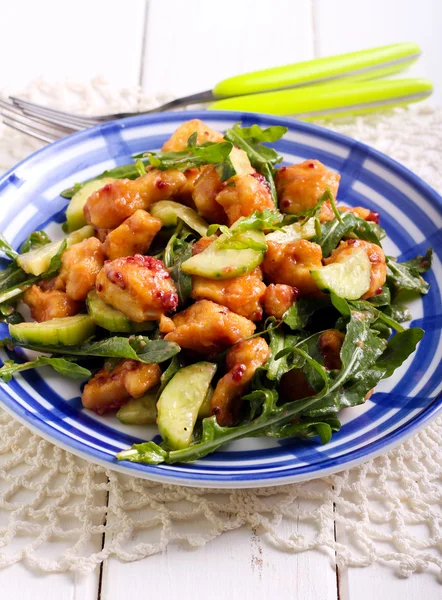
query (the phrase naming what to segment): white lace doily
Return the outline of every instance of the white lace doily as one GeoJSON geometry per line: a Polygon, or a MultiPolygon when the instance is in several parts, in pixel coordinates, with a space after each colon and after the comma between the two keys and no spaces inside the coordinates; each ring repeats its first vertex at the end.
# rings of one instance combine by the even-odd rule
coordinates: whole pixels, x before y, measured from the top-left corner
{"type": "MultiPolygon", "coordinates": [[[[377,561],[389,562],[404,576],[430,568],[442,580],[442,417],[406,443],[389,453],[351,470],[310,482],[255,490],[206,490],[163,485],[125,476],[88,463],[43,440],[0,409],[0,567],[23,560],[29,566],[52,572],[72,570],[87,573],[112,554],[128,562],[162,551],[168,544],[179,542],[199,546],[226,532],[246,525],[270,544],[288,552],[298,552],[323,547],[334,550],[338,566],[365,566],[377,561]],[[307,524],[310,535],[286,534],[296,523],[307,524]],[[197,523],[193,533],[186,532],[181,525],[183,521],[197,523]],[[102,551],[91,551],[102,540],[102,551]],[[333,529],[346,533],[336,538],[333,529]]],[[[403,109],[326,125],[370,144],[402,162],[439,190],[442,186],[441,159],[442,109],[419,106],[408,111],[403,109]]],[[[56,106],[91,113],[149,107],[161,98],[146,98],[137,90],[113,90],[99,79],[88,84],[53,86],[38,81],[21,95],[56,106]]],[[[0,125],[0,171],[5,170],[42,144],[0,125]]]]}

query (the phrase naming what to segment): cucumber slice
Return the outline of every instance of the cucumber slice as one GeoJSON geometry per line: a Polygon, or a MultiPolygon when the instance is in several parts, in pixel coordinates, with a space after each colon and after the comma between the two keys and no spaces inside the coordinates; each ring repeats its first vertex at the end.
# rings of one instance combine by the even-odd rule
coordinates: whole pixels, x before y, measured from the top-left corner
{"type": "Polygon", "coordinates": [[[167,227],[176,226],[178,218],[179,218],[191,228],[202,236],[206,235],[208,224],[200,217],[196,211],[188,207],[173,201],[164,200],[153,204],[150,210],[151,215],[161,221],[163,225],[167,227]]]}
{"type": "Polygon", "coordinates": [[[174,449],[180,449],[188,447],[192,440],[193,429],[201,406],[204,402],[212,379],[216,371],[216,365],[212,363],[203,361],[180,369],[165,387],[157,403],[158,417],[157,422],[160,434],[167,445],[174,449]]]}
{"type": "Polygon", "coordinates": [[[310,239],[314,237],[316,233],[315,230],[315,219],[311,218],[302,225],[299,223],[295,223],[286,226],[281,229],[266,235],[266,242],[270,241],[285,244],[302,239],[310,239]]]}
{"type": "Polygon", "coordinates": [[[316,270],[311,270],[310,272],[317,285],[320,290],[333,292],[338,296],[345,299],[352,300],[358,299],[366,293],[370,287],[371,268],[371,264],[366,251],[361,248],[355,248],[354,252],[344,258],[339,262],[333,263],[316,270]]]}
{"type": "Polygon", "coordinates": [[[198,412],[198,419],[203,419],[211,416],[211,400],[214,392],[214,388],[210,385],[208,391],[202,404],[198,412]]]}
{"type": "Polygon", "coordinates": [[[91,194],[108,184],[116,180],[113,178],[102,178],[85,183],[79,191],[74,194],[66,210],[66,216],[68,231],[71,232],[79,229],[87,224],[84,214],[84,207],[91,194]]]}
{"type": "Polygon", "coordinates": [[[70,317],[57,318],[39,323],[35,322],[25,322],[14,325],[9,325],[9,333],[13,340],[31,344],[52,345],[76,345],[82,343],[93,335],[95,331],[95,324],[91,318],[87,315],[78,315],[70,317]]]}
{"type": "MultiPolygon", "coordinates": [[[[183,262],[181,266],[183,271],[192,275],[198,275],[212,279],[227,279],[248,274],[260,264],[264,258],[264,251],[260,250],[254,250],[250,248],[236,249],[224,249],[220,248],[221,244],[226,240],[226,235],[223,234],[201,253],[194,256],[183,262]]],[[[265,245],[265,236],[261,231],[253,230],[249,230],[241,234],[242,240],[249,240],[255,244],[265,245]]],[[[229,230],[234,232],[234,226],[229,230]]]]}
{"type": "Polygon", "coordinates": [[[234,146],[231,151],[228,157],[230,160],[235,170],[237,176],[242,176],[253,173],[254,169],[251,164],[246,152],[234,146]]]}
{"type": "Polygon", "coordinates": [[[156,391],[151,390],[140,398],[135,398],[131,400],[126,404],[120,408],[116,415],[121,423],[131,425],[142,425],[155,423],[157,414],[156,403],[156,391]]]}
{"type": "Polygon", "coordinates": [[[99,298],[95,289],[88,294],[87,301],[87,308],[89,315],[97,325],[111,332],[138,332],[147,331],[153,329],[153,322],[137,323],[130,321],[125,314],[109,305],[99,298]]]}
{"type": "MultiPolygon", "coordinates": [[[[56,255],[60,248],[62,241],[51,243],[18,256],[17,261],[18,265],[27,273],[37,276],[45,272],[49,267],[51,259],[56,255]]],[[[66,236],[67,248],[85,239],[93,236],[94,232],[94,228],[90,226],[86,226],[66,236]]]]}

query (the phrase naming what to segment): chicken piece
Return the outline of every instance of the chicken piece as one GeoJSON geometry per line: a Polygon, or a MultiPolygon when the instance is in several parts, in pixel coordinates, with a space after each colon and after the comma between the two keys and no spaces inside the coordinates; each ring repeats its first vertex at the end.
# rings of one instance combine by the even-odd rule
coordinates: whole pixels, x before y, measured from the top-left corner
{"type": "Polygon", "coordinates": [[[192,168],[184,171],[184,175],[187,181],[184,184],[174,196],[174,200],[178,202],[186,205],[195,210],[196,208],[195,204],[193,200],[193,195],[195,183],[201,173],[200,168],[192,168]]]}
{"type": "Polygon", "coordinates": [[[140,397],[153,387],[160,383],[161,370],[158,364],[145,364],[134,360],[124,359],[117,364],[113,370],[106,366],[95,374],[84,387],[82,398],[83,406],[100,414],[112,409],[119,408],[132,398],[140,397]]]}
{"type": "Polygon", "coordinates": [[[153,203],[170,198],[176,194],[186,182],[184,174],[177,170],[160,171],[153,169],[135,180],[123,179],[109,183],[89,197],[84,208],[84,214],[87,222],[98,229],[112,229],[117,227],[127,218],[139,209],[147,210],[153,203]]]}
{"type": "Polygon", "coordinates": [[[319,295],[320,293],[310,273],[311,269],[321,268],[322,264],[322,249],[318,244],[302,239],[285,244],[281,244],[276,242],[268,242],[268,249],[261,267],[269,280],[273,283],[278,283],[285,284],[292,287],[296,287],[300,295],[319,295]]]}
{"type": "Polygon", "coordinates": [[[134,322],[141,322],[153,320],[159,320],[162,314],[175,311],[178,304],[178,297],[175,285],[169,274],[160,260],[150,256],[143,256],[138,254],[132,257],[119,258],[113,261],[106,261],[96,280],[96,288],[98,296],[105,302],[124,313],[134,322]]]}
{"type": "Polygon", "coordinates": [[[366,221],[374,222],[378,224],[380,220],[380,216],[379,213],[375,212],[363,207],[350,207],[340,206],[339,209],[342,212],[350,212],[354,214],[358,217],[366,221]]]}
{"type": "Polygon", "coordinates": [[[166,334],[171,332],[176,328],[172,319],[162,314],[160,318],[159,325],[159,329],[161,333],[166,334]]]}
{"type": "Polygon", "coordinates": [[[267,288],[264,297],[264,308],[267,315],[276,317],[277,319],[281,319],[284,314],[292,305],[295,302],[299,292],[297,288],[283,284],[270,284],[267,288]]]}
{"type": "Polygon", "coordinates": [[[38,286],[44,291],[59,290],[65,292],[66,290],[65,284],[62,278],[58,274],[58,276],[48,279],[44,279],[38,282],[38,286]]]}
{"type": "Polygon", "coordinates": [[[332,251],[331,256],[323,261],[325,265],[344,260],[353,252],[355,248],[361,248],[365,250],[371,263],[370,289],[362,296],[362,299],[370,298],[376,294],[381,287],[385,284],[386,278],[386,262],[385,255],[382,249],[377,245],[363,240],[355,239],[350,239],[345,241],[341,241],[338,247],[332,251]]]}
{"type": "Polygon", "coordinates": [[[202,252],[211,245],[211,243],[217,239],[217,236],[213,235],[214,236],[206,237],[202,237],[192,245],[192,254],[193,256],[198,254],[202,252]]]}
{"type": "Polygon", "coordinates": [[[32,287],[25,291],[23,298],[24,303],[28,305],[30,309],[32,318],[39,322],[47,321],[56,318],[60,318],[72,316],[78,313],[80,309],[79,303],[73,300],[63,291],[55,289],[44,291],[37,285],[33,285],[32,287]]]}
{"type": "Polygon", "coordinates": [[[72,299],[78,301],[84,301],[89,293],[95,286],[95,282],[98,274],[103,265],[105,257],[102,243],[96,238],[92,237],[73,245],[64,252],[61,259],[62,265],[60,271],[60,275],[66,286],[66,293],[72,299]]]}
{"type": "Polygon", "coordinates": [[[196,132],[198,133],[197,144],[201,144],[208,141],[213,142],[220,142],[224,139],[222,134],[212,129],[200,120],[198,119],[192,119],[179,126],[169,139],[163,144],[162,151],[165,152],[186,150],[189,137],[196,132]]]}
{"type": "Polygon", "coordinates": [[[139,209],[128,218],[118,227],[109,233],[104,244],[104,251],[108,258],[112,260],[120,257],[131,256],[137,254],[145,254],[149,248],[155,236],[162,227],[162,222],[158,219],[153,217],[146,211],[139,209]]]}
{"type": "Polygon", "coordinates": [[[342,365],[340,353],[345,336],[343,333],[335,329],[330,329],[321,334],[319,338],[319,348],[324,360],[324,365],[328,370],[341,369],[342,365]]]}
{"type": "Polygon", "coordinates": [[[262,311],[261,301],[266,289],[266,287],[262,280],[262,271],[258,268],[249,274],[244,276],[223,280],[214,280],[198,276],[193,277],[191,297],[195,299],[205,299],[213,301],[228,308],[232,311],[253,321],[259,321],[262,317],[263,309],[262,311]]]}
{"type": "Polygon", "coordinates": [[[199,214],[210,223],[218,223],[223,224],[227,223],[227,217],[223,209],[216,200],[217,195],[224,189],[225,185],[221,181],[216,172],[214,165],[207,165],[201,169],[201,173],[194,183],[193,200],[199,214]]]}
{"type": "Polygon", "coordinates": [[[226,365],[228,369],[228,373],[218,381],[218,382],[211,400],[211,413],[216,416],[218,424],[222,426],[231,426],[236,419],[240,406],[240,400],[246,391],[249,384],[257,368],[261,366],[266,362],[270,355],[270,350],[265,340],[260,337],[242,341],[235,345],[228,353],[226,359],[226,365]]]}
{"type": "MultiPolygon", "coordinates": [[[[287,167],[280,167],[275,178],[275,182],[279,200],[280,210],[285,213],[297,213],[311,208],[316,205],[317,201],[328,187],[336,197],[340,179],[340,175],[329,170],[320,162],[316,160],[307,160],[301,163],[287,167]]],[[[320,217],[325,217],[330,216],[331,207],[323,208],[320,217]]],[[[324,218],[325,221],[330,219],[324,218]]]]}
{"type": "Polygon", "coordinates": [[[95,232],[96,237],[98,238],[100,242],[104,243],[106,239],[110,232],[114,231],[113,230],[112,228],[107,228],[109,229],[96,229],[95,232]]]}
{"type": "Polygon", "coordinates": [[[274,205],[270,191],[265,179],[262,175],[256,173],[233,177],[225,188],[216,195],[216,202],[222,206],[228,217],[228,224],[231,225],[241,217],[245,217],[250,215],[255,211],[262,211],[265,209],[273,209],[274,205]]]}
{"type": "Polygon", "coordinates": [[[201,353],[208,357],[216,355],[222,350],[253,334],[255,326],[251,321],[242,316],[236,314],[225,307],[207,300],[200,300],[173,318],[175,329],[166,335],[165,339],[178,343],[181,347],[201,353]]]}

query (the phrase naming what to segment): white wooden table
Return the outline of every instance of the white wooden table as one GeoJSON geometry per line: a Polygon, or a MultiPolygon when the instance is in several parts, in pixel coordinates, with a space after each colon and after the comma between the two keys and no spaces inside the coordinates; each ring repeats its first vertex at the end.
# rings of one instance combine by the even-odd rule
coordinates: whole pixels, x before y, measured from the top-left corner
{"type": "MultiPolygon", "coordinates": [[[[84,81],[99,75],[118,86],[141,85],[146,92],[166,91],[185,94],[209,88],[224,77],[245,71],[402,41],[414,41],[422,45],[423,55],[411,71],[413,75],[432,78],[435,84],[434,102],[442,102],[442,70],[439,65],[442,54],[442,0],[371,0],[365,3],[352,0],[129,0],[78,0],[68,3],[55,0],[28,0],[20,2],[0,0],[1,15],[0,26],[0,88],[19,89],[41,75],[50,80],[84,81]]],[[[374,566],[363,569],[336,570],[332,553],[288,554],[272,549],[249,531],[241,530],[222,536],[202,549],[188,550],[175,546],[142,562],[123,563],[111,558],[91,575],[84,577],[72,574],[41,575],[30,572],[21,564],[0,571],[0,598],[7,600],[127,600],[181,598],[237,599],[356,600],[374,599],[431,600],[442,597],[442,588],[431,574],[418,574],[407,580],[396,577],[388,567],[374,566]]],[[[337,531],[335,535],[342,541],[344,532],[337,531]]]]}

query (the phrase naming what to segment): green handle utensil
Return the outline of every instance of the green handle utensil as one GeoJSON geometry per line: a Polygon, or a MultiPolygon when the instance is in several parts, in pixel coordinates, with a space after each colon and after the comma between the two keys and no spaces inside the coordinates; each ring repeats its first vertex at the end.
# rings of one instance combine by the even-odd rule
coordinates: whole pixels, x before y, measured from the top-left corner
{"type": "Polygon", "coordinates": [[[398,72],[412,64],[419,56],[421,52],[419,46],[413,43],[402,43],[335,56],[316,59],[235,76],[224,80],[217,84],[212,91],[212,97],[219,98],[225,97],[240,96],[281,89],[328,83],[337,80],[361,80],[382,77],[398,72]]]}
{"type": "Polygon", "coordinates": [[[319,118],[330,118],[337,115],[362,114],[383,108],[406,104],[419,101],[427,97],[432,93],[433,87],[430,80],[414,79],[364,81],[351,83],[346,80],[330,84],[309,86],[298,88],[232,97],[216,101],[208,107],[213,110],[233,110],[255,112],[261,112],[278,115],[290,115],[303,120],[311,120],[319,118]]]}

